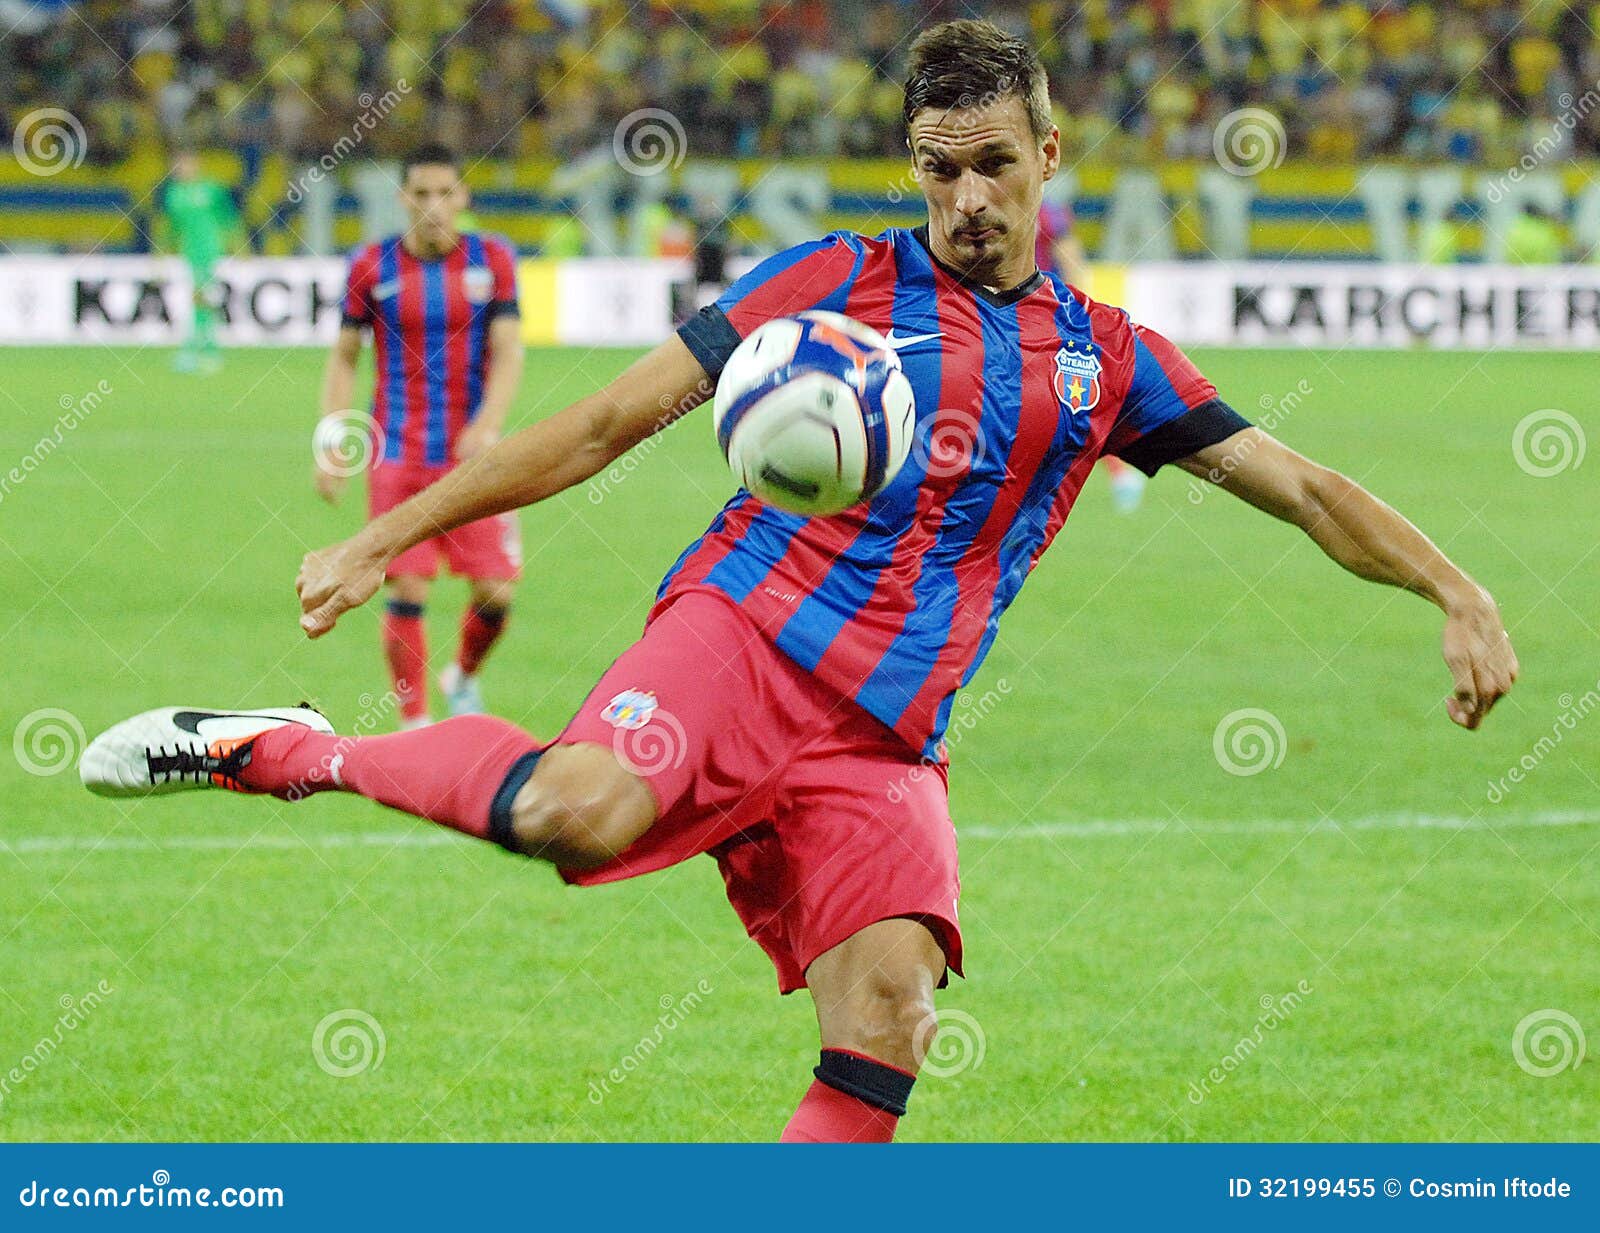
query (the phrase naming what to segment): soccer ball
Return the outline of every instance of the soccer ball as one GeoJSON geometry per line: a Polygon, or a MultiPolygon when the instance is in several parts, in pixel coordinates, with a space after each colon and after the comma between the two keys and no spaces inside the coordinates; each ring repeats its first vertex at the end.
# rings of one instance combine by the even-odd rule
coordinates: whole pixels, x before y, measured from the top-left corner
{"type": "Polygon", "coordinates": [[[714,417],[718,441],[734,475],[755,497],[804,515],[830,515],[872,498],[894,479],[907,457],[914,428],[914,395],[897,356],[882,334],[842,314],[816,310],[764,323],[749,334],[731,355],[717,383],[714,417]]]}

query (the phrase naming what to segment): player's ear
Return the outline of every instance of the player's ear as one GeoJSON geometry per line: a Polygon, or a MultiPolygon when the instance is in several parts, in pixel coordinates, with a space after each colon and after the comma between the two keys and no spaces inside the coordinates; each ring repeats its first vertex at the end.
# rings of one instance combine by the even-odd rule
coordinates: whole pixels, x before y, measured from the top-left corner
{"type": "Polygon", "coordinates": [[[1042,144],[1041,150],[1044,162],[1043,173],[1043,180],[1050,181],[1059,171],[1061,151],[1060,146],[1060,135],[1058,127],[1052,125],[1049,133],[1042,144]]]}

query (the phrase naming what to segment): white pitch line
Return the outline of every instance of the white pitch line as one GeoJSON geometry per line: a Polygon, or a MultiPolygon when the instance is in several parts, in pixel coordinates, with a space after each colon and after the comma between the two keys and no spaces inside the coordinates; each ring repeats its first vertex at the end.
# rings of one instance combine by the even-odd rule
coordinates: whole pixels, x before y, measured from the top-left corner
{"type": "MultiPolygon", "coordinates": [[[[1350,819],[1226,821],[1167,818],[1065,821],[1002,826],[979,824],[957,826],[961,839],[995,840],[1039,838],[1096,839],[1161,833],[1215,835],[1299,834],[1324,832],[1433,830],[1474,831],[1576,827],[1600,824],[1600,810],[1571,810],[1471,817],[1406,813],[1372,815],[1350,819]]],[[[466,842],[463,837],[443,828],[395,834],[377,831],[294,834],[221,834],[177,835],[161,838],[56,834],[0,838],[0,854],[56,853],[60,852],[99,853],[189,851],[287,851],[348,848],[425,849],[466,842]]]]}

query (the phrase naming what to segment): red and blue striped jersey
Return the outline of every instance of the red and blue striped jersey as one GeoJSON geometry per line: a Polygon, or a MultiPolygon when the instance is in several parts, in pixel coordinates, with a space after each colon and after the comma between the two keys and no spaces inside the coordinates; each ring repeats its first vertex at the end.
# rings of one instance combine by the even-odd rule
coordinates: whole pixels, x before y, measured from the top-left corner
{"type": "Polygon", "coordinates": [[[713,378],[744,335],[771,318],[817,308],[843,312],[887,334],[914,389],[917,425],[910,456],[898,476],[875,498],[836,516],[810,518],[780,510],[741,490],[677,561],[661,584],[653,616],[687,590],[715,590],[737,602],[779,649],[892,728],[923,755],[943,760],[945,731],[957,691],[972,678],[994,639],[1001,616],[1060,528],[1099,455],[1114,452],[1149,473],[1247,426],[1174,344],[1050,275],[1039,274],[1004,294],[968,283],[935,261],[922,230],[891,229],[872,239],[843,232],[785,251],[758,265],[680,330],[680,336],[713,378]]]}
{"type": "Polygon", "coordinates": [[[342,317],[346,325],[373,329],[375,376],[372,414],[383,441],[381,459],[441,467],[451,464],[456,437],[478,412],[487,375],[489,322],[500,315],[518,313],[514,250],[502,237],[464,232],[452,252],[432,261],[419,258],[407,251],[397,234],[369,244],[352,255],[342,317]]]}

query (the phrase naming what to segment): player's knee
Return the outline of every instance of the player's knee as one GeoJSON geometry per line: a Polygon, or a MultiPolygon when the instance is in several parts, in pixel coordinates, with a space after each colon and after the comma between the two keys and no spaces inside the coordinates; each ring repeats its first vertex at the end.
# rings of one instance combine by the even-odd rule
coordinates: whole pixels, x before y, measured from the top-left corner
{"type": "Polygon", "coordinates": [[[515,587],[510,581],[494,580],[479,580],[473,584],[471,592],[472,607],[502,612],[510,608],[514,597],[515,587]]]}
{"type": "Polygon", "coordinates": [[[912,1070],[936,1029],[933,981],[926,969],[917,968],[901,972],[874,971],[855,987],[845,1016],[846,1032],[854,1039],[845,1045],[874,1058],[912,1070]]]}
{"type": "Polygon", "coordinates": [[[528,856],[545,859],[562,868],[591,869],[610,861],[634,841],[648,826],[653,812],[639,794],[642,785],[622,782],[598,768],[563,764],[559,747],[551,752],[518,794],[512,807],[512,833],[516,849],[528,856]]]}

